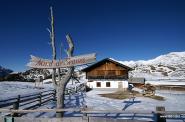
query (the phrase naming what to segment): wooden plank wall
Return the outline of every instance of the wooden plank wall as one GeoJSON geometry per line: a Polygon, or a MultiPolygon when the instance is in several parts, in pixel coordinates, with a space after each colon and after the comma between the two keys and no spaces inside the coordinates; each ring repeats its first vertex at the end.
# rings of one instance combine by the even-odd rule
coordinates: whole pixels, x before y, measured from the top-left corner
{"type": "Polygon", "coordinates": [[[111,72],[111,71],[115,71],[115,76],[126,75],[128,74],[128,70],[111,62],[105,62],[105,63],[87,72],[87,76],[104,76],[112,73],[111,72]]]}

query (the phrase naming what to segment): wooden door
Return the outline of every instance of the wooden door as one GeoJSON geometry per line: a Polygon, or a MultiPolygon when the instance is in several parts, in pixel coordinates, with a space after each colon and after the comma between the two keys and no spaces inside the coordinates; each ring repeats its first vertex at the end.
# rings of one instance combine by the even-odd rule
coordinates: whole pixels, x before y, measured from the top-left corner
{"type": "Polygon", "coordinates": [[[118,82],[118,90],[123,90],[123,83],[122,82],[118,82]]]}

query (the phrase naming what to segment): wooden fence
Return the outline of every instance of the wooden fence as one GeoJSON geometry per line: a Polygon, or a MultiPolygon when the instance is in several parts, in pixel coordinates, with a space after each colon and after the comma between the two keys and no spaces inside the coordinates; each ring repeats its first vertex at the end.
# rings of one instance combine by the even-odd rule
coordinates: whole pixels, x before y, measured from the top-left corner
{"type": "MultiPolygon", "coordinates": [[[[7,108],[15,110],[18,110],[20,107],[26,109],[24,110],[33,109],[39,107],[45,103],[46,103],[52,100],[55,100],[56,93],[55,90],[47,90],[37,93],[26,95],[19,95],[16,97],[9,98],[4,100],[0,100],[0,108],[7,108]]],[[[12,117],[13,116],[18,116],[18,114],[17,113],[13,113],[12,117]]]]}
{"type": "MultiPolygon", "coordinates": [[[[37,93],[30,94],[24,95],[20,95],[6,99],[2,100],[0,100],[0,108],[4,108],[8,108],[12,110],[17,110],[21,108],[24,108],[24,110],[34,109],[39,107],[44,104],[52,100],[56,101],[56,92],[53,88],[52,90],[45,90],[41,92],[37,93]]],[[[85,88],[85,84],[80,84],[77,86],[66,88],[65,93],[67,95],[68,95],[74,94],[80,91],[84,91],[86,87],[85,88]]],[[[13,117],[18,116],[18,114],[14,112],[12,115],[13,117]]],[[[5,109],[1,109],[3,110],[5,109]]]]}
{"type": "Polygon", "coordinates": [[[20,118],[0,118],[0,122],[147,122],[149,121],[141,120],[130,120],[118,119],[108,118],[92,117],[85,118],[81,117],[74,117],[58,118],[22,118],[18,117],[20,118]]]}
{"type": "MultiPolygon", "coordinates": [[[[104,115],[102,116],[99,114],[107,114],[105,115],[114,114],[122,114],[126,115],[131,114],[135,115],[138,114],[143,114],[142,118],[146,115],[151,115],[155,116],[155,122],[166,122],[166,117],[182,117],[179,119],[181,119],[185,120],[185,111],[165,111],[165,107],[156,107],[156,111],[130,111],[114,110],[116,111],[110,110],[112,111],[104,110],[91,110],[87,108],[79,108],[59,109],[35,109],[38,107],[52,100],[56,100],[56,94],[55,90],[47,90],[39,93],[35,93],[30,95],[19,95],[15,97],[0,101],[0,113],[9,113],[9,117],[5,116],[0,118],[0,122],[56,122],[60,121],[65,122],[69,122],[73,121],[78,122],[145,122],[147,121],[131,120],[117,119],[109,117],[107,118],[106,119],[104,115]],[[16,117],[23,114],[24,114],[36,112],[64,112],[62,111],[75,112],[79,112],[80,116],[76,117],[54,118],[32,118],[28,119],[23,117],[16,117]]],[[[85,90],[85,86],[84,84],[80,84],[80,85],[66,89],[65,94],[69,94],[67,95],[73,94],[79,91],[85,90]]]]}
{"type": "Polygon", "coordinates": [[[58,121],[67,122],[73,122],[71,121],[80,122],[123,122],[148,122],[146,121],[155,122],[166,122],[166,117],[167,119],[176,120],[180,120],[183,122],[185,119],[185,111],[165,111],[165,108],[163,107],[156,107],[156,111],[127,111],[117,110],[113,111],[101,110],[89,110],[86,108],[81,108],[57,109],[45,109],[25,110],[20,110],[22,109],[17,110],[5,109],[0,109],[0,112],[6,112],[17,113],[21,114],[24,113],[43,112],[60,112],[64,111],[73,112],[77,112],[81,113],[81,116],[76,117],[78,116],[59,118],[32,118],[16,117],[5,117],[0,118],[0,122],[60,122],[58,121]],[[117,118],[113,117],[107,116],[109,114],[123,114],[122,116],[117,118]],[[150,115],[154,117],[153,120],[146,120],[147,116],[150,115]],[[139,116],[142,118],[139,120],[134,118],[134,116],[139,116]],[[129,114],[133,114],[131,115],[131,119],[126,119],[129,114]],[[97,114],[106,114],[106,116],[99,115],[97,114]],[[118,119],[120,118],[125,118],[123,119],[118,119]],[[127,116],[126,117],[126,118],[123,117],[127,116]]]}

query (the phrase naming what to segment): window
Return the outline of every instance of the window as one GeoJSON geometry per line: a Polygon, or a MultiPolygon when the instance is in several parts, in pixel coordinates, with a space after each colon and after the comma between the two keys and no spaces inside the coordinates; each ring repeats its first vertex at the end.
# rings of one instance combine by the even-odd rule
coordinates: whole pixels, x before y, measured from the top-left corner
{"type": "Polygon", "coordinates": [[[97,82],[96,85],[97,87],[101,87],[101,82],[97,82]]]}
{"type": "Polygon", "coordinates": [[[106,87],[110,87],[110,85],[111,87],[110,82],[106,82],[106,87]]]}

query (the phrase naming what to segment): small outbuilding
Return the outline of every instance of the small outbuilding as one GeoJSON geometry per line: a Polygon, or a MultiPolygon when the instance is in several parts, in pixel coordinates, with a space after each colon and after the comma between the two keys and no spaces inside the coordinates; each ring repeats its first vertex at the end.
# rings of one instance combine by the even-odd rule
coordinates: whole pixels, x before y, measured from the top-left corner
{"type": "Polygon", "coordinates": [[[106,58],[94,64],[83,69],[81,70],[86,73],[87,85],[88,86],[91,88],[100,89],[120,89],[120,90],[128,88],[128,77],[129,79],[128,72],[133,69],[115,60],[110,58],[106,58]]]}
{"type": "Polygon", "coordinates": [[[129,84],[133,84],[135,86],[141,86],[145,84],[145,78],[143,77],[130,77],[128,80],[129,84]]]}

